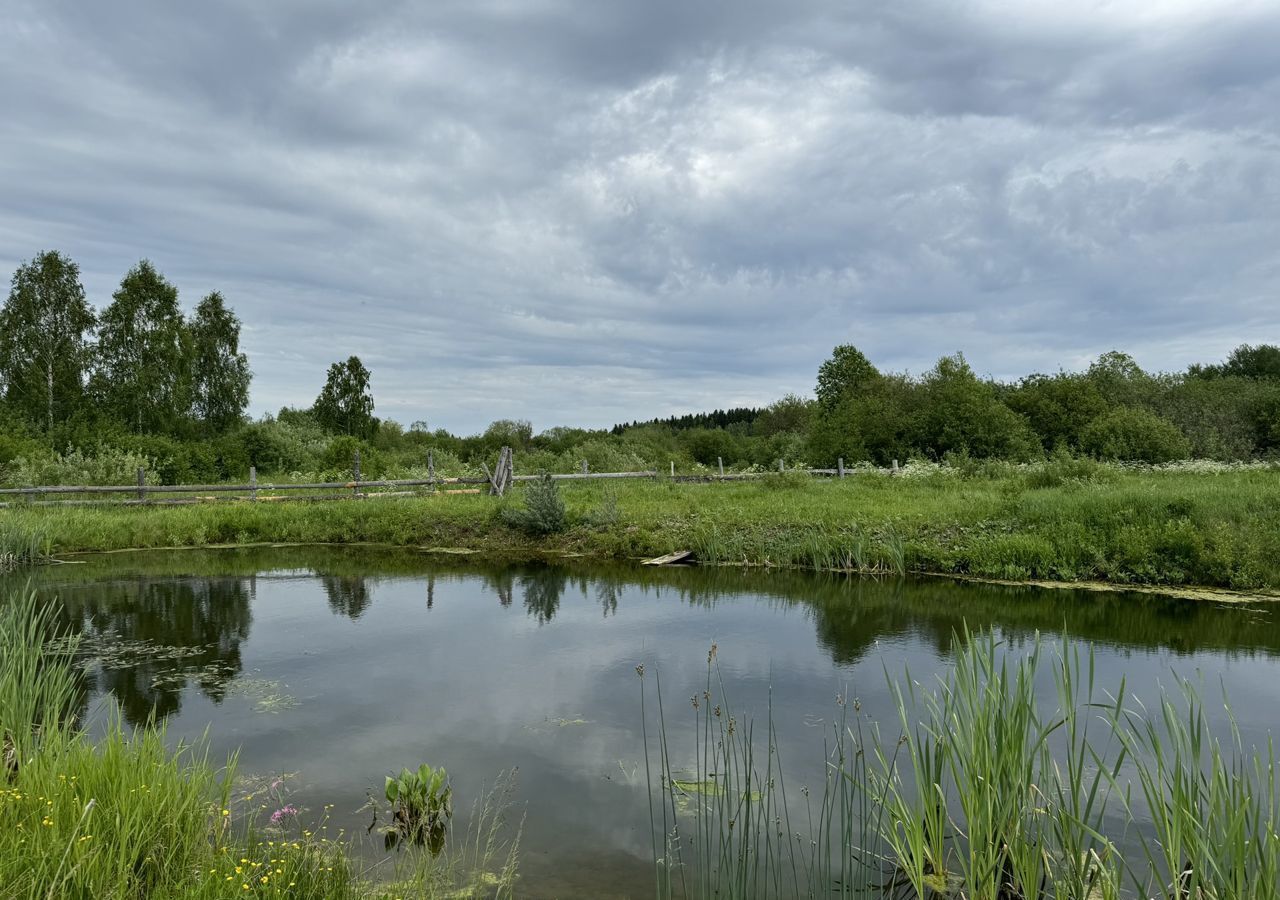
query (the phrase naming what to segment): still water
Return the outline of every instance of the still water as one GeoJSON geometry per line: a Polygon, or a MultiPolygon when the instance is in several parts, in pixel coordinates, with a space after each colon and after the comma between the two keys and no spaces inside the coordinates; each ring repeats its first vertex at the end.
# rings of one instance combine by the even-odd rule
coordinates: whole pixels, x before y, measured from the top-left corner
{"type": "MultiPolygon", "coordinates": [[[[1280,621],[1272,610],[1132,594],[1042,590],[919,580],[865,580],[760,570],[648,569],[577,564],[472,565],[455,558],[367,548],[285,548],[106,555],[43,571],[38,588],[59,598],[65,625],[81,633],[89,657],[86,715],[99,724],[116,713],[135,726],[156,715],[174,741],[206,737],[215,759],[239,749],[239,772],[264,777],[287,775],[288,799],[313,824],[328,810],[328,833],[364,834],[385,774],[424,762],[448,768],[460,813],[504,772],[516,772],[509,819],[522,822],[521,895],[555,897],[648,896],[651,849],[637,665],[661,677],[676,764],[685,748],[681,726],[693,720],[689,700],[705,683],[708,648],[715,643],[726,700],[743,720],[771,711],[783,763],[793,785],[823,777],[822,742],[837,712],[836,695],[854,696],[871,719],[894,721],[885,677],[904,673],[925,683],[947,664],[958,629],[990,629],[1013,645],[1064,637],[1095,647],[1100,685],[1117,684],[1122,676],[1139,696],[1154,700],[1176,674],[1227,687],[1248,741],[1260,738],[1280,720],[1272,699],[1279,670],[1280,621]]],[[[382,847],[370,838],[362,850],[375,860],[382,847]]]]}

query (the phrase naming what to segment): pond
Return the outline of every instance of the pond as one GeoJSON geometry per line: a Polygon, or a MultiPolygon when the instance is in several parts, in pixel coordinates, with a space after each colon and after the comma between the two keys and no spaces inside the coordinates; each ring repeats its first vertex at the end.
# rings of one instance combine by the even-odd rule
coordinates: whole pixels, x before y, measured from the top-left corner
{"type": "MultiPolygon", "coordinates": [[[[205,735],[216,759],[238,748],[241,774],[287,778],[288,802],[300,808],[306,823],[363,837],[386,775],[424,762],[447,768],[463,811],[505,772],[515,772],[509,817],[513,829],[522,817],[520,895],[555,897],[645,896],[651,893],[651,837],[637,665],[661,677],[674,757],[683,753],[680,726],[693,722],[689,700],[705,683],[708,650],[714,643],[726,700],[743,721],[772,714],[782,760],[793,785],[823,777],[823,740],[838,712],[836,696],[856,697],[869,717],[894,720],[886,678],[905,672],[924,683],[948,663],[958,630],[989,628],[1008,643],[1027,644],[1036,636],[1087,642],[1096,649],[1099,685],[1127,682],[1140,698],[1154,701],[1176,673],[1227,687],[1248,742],[1262,737],[1280,718],[1272,699],[1280,647],[1280,620],[1271,609],[1167,599],[1147,594],[1049,590],[929,580],[872,580],[765,570],[607,566],[582,562],[494,565],[439,555],[371,548],[295,548],[105,554],[42,571],[36,586],[59,599],[65,624],[82,634],[90,662],[85,714],[98,724],[117,711],[134,726],[156,715],[174,742],[205,735]]],[[[382,843],[363,838],[361,851],[377,859],[382,843]]]]}

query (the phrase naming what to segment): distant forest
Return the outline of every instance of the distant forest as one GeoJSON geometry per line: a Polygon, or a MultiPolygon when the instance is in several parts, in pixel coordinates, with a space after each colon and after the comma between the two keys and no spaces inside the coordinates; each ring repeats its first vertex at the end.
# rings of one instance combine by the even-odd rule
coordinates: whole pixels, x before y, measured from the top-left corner
{"type": "Polygon", "coordinates": [[[220,293],[209,293],[184,315],[176,288],[147,260],[132,268],[100,311],[88,303],[75,262],[55,250],[39,254],[16,270],[0,315],[0,482],[7,484],[128,483],[141,466],[155,482],[174,483],[243,479],[251,464],[266,476],[346,474],[357,449],[367,475],[393,477],[421,472],[431,449],[440,472],[474,472],[503,445],[514,447],[519,470],[569,471],[586,461],[595,472],[715,466],[720,459],[728,467],[831,466],[837,459],[886,465],[894,459],[1031,461],[1057,453],[1153,464],[1192,458],[1247,460],[1280,458],[1280,346],[1243,344],[1221,362],[1195,365],[1180,373],[1145,373],[1127,353],[1106,352],[1084,371],[1032,374],[1010,384],[978,377],[960,353],[944,357],[922,376],[881,371],[854,346],[840,345],[817,369],[814,397],[788,395],[762,408],[735,408],[621,423],[610,429],[552,428],[537,434],[526,420],[499,420],[478,435],[458,436],[418,421],[408,426],[375,417],[369,372],[357,356],[334,362],[312,402],[251,421],[246,414],[252,371],[240,344],[241,321],[220,293]]]}

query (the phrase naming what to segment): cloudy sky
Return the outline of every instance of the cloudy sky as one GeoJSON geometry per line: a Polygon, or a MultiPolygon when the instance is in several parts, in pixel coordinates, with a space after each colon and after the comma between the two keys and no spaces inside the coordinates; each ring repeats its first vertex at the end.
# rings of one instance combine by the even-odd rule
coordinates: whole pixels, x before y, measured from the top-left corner
{"type": "Polygon", "coordinates": [[[1121,347],[1155,370],[1220,358],[1238,343],[1280,340],[1280,2],[988,0],[438,0],[413,4],[348,0],[0,1],[0,264],[7,271],[44,248],[62,249],[80,263],[91,301],[102,307],[127,268],[147,256],[179,287],[186,307],[219,288],[241,315],[254,372],[253,412],[311,402],[330,362],[356,352],[372,370],[379,415],[470,432],[499,417],[594,425],[708,407],[765,403],[788,391],[809,392],[817,366],[837,342],[854,342],[884,369],[923,371],[940,355],[962,349],[978,371],[998,377],[1081,366],[1100,351],[1121,347]]]}

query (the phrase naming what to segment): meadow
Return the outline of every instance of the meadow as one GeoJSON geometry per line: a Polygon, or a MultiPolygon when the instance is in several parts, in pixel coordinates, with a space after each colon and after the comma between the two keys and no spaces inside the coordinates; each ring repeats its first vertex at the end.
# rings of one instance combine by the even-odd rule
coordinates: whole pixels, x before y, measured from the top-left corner
{"type": "Polygon", "coordinates": [[[976,463],[965,466],[908,464],[896,478],[862,471],[840,480],[795,473],[771,474],[744,481],[689,483],[665,479],[561,483],[564,523],[546,530],[512,524],[531,487],[521,483],[506,497],[444,492],[413,497],[310,502],[222,502],[183,506],[122,507],[92,506],[11,508],[5,515],[9,540],[22,546],[47,545],[54,555],[89,551],[266,543],[365,543],[471,551],[505,558],[572,553],[629,560],[691,549],[702,563],[806,568],[868,573],[931,573],[1017,581],[1104,582],[1121,585],[1202,586],[1258,593],[1280,591],[1280,470],[1268,464],[1183,463],[1157,467],[1105,464],[1077,458],[1030,464],[976,463]]]}

